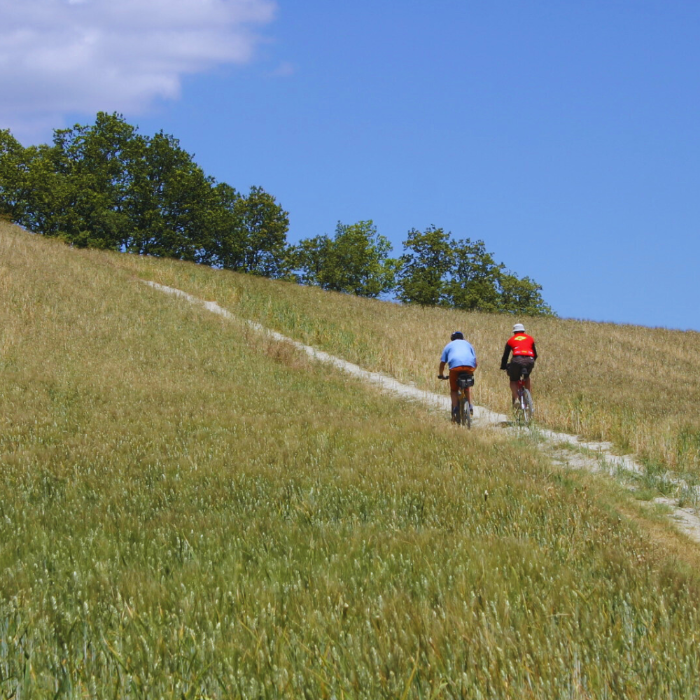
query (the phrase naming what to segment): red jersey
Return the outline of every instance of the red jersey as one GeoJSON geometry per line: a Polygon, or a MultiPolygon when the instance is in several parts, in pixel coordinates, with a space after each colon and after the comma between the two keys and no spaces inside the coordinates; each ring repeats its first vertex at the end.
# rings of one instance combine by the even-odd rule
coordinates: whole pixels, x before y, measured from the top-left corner
{"type": "Polygon", "coordinates": [[[518,333],[508,340],[507,346],[511,348],[514,357],[519,356],[536,357],[535,346],[535,342],[532,337],[524,333],[518,333]]]}

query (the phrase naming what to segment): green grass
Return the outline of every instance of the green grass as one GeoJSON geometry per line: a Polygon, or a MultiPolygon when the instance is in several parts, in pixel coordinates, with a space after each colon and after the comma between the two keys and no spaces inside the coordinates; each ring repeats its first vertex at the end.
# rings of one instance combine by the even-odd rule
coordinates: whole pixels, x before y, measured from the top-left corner
{"type": "Polygon", "coordinates": [[[560,473],[535,449],[501,435],[451,429],[446,417],[386,397],[251,331],[141,285],[110,256],[81,252],[0,226],[0,692],[18,697],[323,698],[693,697],[700,693],[697,555],[670,531],[662,531],[674,553],[662,550],[660,536],[639,514],[631,497],[587,475],[560,473]]]}
{"type": "MultiPolygon", "coordinates": [[[[643,460],[659,462],[675,472],[700,474],[700,414],[697,410],[697,398],[700,394],[700,333],[550,318],[522,319],[536,339],[540,356],[532,381],[539,423],[553,429],[582,435],[589,439],[612,441],[619,452],[633,452],[643,460]]],[[[515,319],[508,315],[468,313],[442,309],[412,307],[357,298],[239,274],[221,272],[190,264],[130,256],[98,255],[97,259],[121,266],[139,276],[155,280],[219,302],[233,312],[373,370],[384,371],[397,378],[437,392],[445,391],[436,378],[439,355],[452,330],[462,329],[477,349],[480,363],[474,392],[477,402],[505,414],[510,397],[504,373],[499,371],[500,359],[515,319]]]]}

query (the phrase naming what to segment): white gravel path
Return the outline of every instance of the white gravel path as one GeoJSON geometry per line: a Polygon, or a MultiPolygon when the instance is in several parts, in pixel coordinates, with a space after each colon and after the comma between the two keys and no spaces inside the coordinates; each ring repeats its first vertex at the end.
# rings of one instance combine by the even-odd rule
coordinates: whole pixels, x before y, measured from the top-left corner
{"type": "MultiPolygon", "coordinates": [[[[450,397],[407,385],[381,373],[368,371],[354,364],[292,339],[252,321],[239,318],[213,301],[205,301],[183,291],[151,281],[142,280],[145,284],[164,293],[180,297],[211,312],[228,319],[245,323],[249,327],[274,339],[291,344],[316,360],[336,367],[371,384],[377,385],[384,391],[398,397],[417,401],[434,409],[450,410],[450,397]]],[[[612,454],[612,444],[607,442],[584,441],[577,436],[539,428],[538,434],[543,440],[540,444],[556,464],[566,468],[581,468],[591,471],[612,473],[618,469],[640,475],[644,473],[643,467],[630,455],[621,456],[612,454]],[[562,449],[561,445],[567,445],[576,449],[562,449]]],[[[680,507],[670,498],[657,498],[653,500],[672,509],[672,518],[678,528],[700,544],[700,517],[695,509],[680,507]]],[[[510,426],[508,416],[474,405],[474,427],[510,426]]],[[[675,480],[676,485],[683,486],[683,482],[675,480]]]]}

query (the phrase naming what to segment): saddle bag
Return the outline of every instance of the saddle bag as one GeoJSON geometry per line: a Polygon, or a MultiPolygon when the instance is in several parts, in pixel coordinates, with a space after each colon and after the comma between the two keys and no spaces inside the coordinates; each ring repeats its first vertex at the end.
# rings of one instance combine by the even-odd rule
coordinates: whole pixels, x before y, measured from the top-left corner
{"type": "Polygon", "coordinates": [[[465,372],[460,372],[457,376],[457,385],[461,388],[465,388],[474,386],[474,377],[473,373],[465,372]]]}

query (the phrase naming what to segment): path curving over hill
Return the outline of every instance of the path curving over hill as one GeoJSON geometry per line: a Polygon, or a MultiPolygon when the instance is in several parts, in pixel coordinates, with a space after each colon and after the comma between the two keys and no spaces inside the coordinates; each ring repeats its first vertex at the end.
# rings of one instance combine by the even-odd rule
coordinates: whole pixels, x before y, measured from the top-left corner
{"type": "MultiPolygon", "coordinates": [[[[313,359],[333,366],[378,387],[383,391],[402,398],[417,401],[431,408],[449,411],[451,403],[449,397],[401,383],[395,379],[381,373],[368,371],[355,364],[294,340],[253,321],[241,319],[222,307],[215,301],[206,301],[181,290],[151,281],[141,280],[145,284],[161,292],[183,298],[190,303],[201,307],[222,317],[244,323],[249,327],[275,340],[291,344],[313,359]]],[[[621,456],[613,454],[611,443],[580,440],[578,436],[539,428],[538,435],[543,439],[540,446],[550,457],[554,463],[564,468],[584,469],[594,472],[613,473],[618,470],[640,475],[644,473],[643,467],[630,455],[621,456]]],[[[700,517],[694,508],[680,507],[672,499],[660,497],[652,501],[666,506],[672,510],[672,518],[677,527],[695,542],[700,543],[700,517]]],[[[505,427],[512,430],[508,416],[474,405],[474,427],[505,427]]],[[[682,481],[674,480],[676,486],[686,486],[682,481]]]]}

